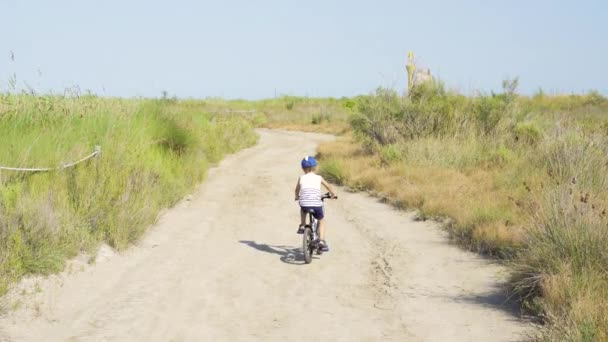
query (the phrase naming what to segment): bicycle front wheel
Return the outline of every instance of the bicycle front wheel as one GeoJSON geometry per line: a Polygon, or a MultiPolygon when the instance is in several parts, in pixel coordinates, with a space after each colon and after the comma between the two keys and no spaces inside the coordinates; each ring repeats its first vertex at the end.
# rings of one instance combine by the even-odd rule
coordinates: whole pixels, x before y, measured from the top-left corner
{"type": "Polygon", "coordinates": [[[303,238],[303,248],[304,260],[306,264],[310,264],[312,260],[313,246],[312,229],[311,228],[307,226],[304,231],[303,238]]]}

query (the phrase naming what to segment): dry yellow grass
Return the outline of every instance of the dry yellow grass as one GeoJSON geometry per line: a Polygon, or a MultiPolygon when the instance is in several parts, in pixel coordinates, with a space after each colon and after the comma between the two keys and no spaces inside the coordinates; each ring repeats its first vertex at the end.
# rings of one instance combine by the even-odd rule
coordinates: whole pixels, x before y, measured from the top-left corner
{"type": "Polygon", "coordinates": [[[319,124],[306,123],[298,122],[288,122],[276,121],[274,122],[267,122],[260,125],[260,127],[274,129],[279,129],[295,131],[313,132],[340,135],[344,134],[350,130],[350,126],[345,121],[329,122],[323,122],[319,124]]]}
{"type": "MultiPolygon", "coordinates": [[[[442,166],[435,166],[413,160],[385,163],[378,154],[369,152],[349,134],[335,141],[322,144],[318,150],[321,161],[321,172],[330,179],[358,191],[366,191],[400,208],[417,209],[421,218],[436,218],[446,223],[445,227],[457,241],[471,249],[511,260],[517,269],[525,274],[550,258],[557,269],[548,269],[538,279],[538,284],[533,286],[542,300],[529,300],[526,307],[533,311],[542,313],[550,324],[534,339],[545,341],[608,341],[605,328],[608,324],[608,295],[606,271],[599,260],[595,262],[596,250],[588,241],[603,241],[602,231],[584,228],[604,222],[607,202],[604,194],[591,195],[572,184],[563,199],[567,218],[577,215],[572,224],[582,228],[566,227],[564,234],[578,235],[583,228],[590,236],[577,238],[560,236],[561,232],[556,232],[555,239],[563,239],[564,251],[555,251],[550,243],[540,241],[531,243],[540,251],[527,255],[517,256],[522,247],[529,245],[531,233],[535,228],[531,215],[547,212],[551,212],[551,208],[542,208],[541,191],[548,179],[537,173],[528,173],[527,183],[516,188],[504,179],[511,177],[508,169],[489,169],[482,167],[461,170],[442,166]],[[580,260],[571,260],[567,248],[580,248],[580,260]],[[539,244],[548,243],[545,252],[539,244]]],[[[518,284],[520,279],[514,278],[514,284],[518,284]]]]}
{"type": "Polygon", "coordinates": [[[358,190],[369,191],[400,207],[419,209],[421,218],[448,218],[446,227],[455,239],[471,249],[508,259],[513,265],[512,290],[524,299],[525,307],[545,318],[545,325],[536,338],[545,341],[600,341],[608,339],[608,197],[605,190],[608,185],[608,169],[606,136],[608,100],[597,93],[551,98],[542,95],[532,98],[520,97],[509,91],[488,96],[467,97],[446,91],[442,84],[421,88],[406,98],[382,88],[373,96],[360,98],[351,121],[356,143],[346,139],[320,147],[321,170],[330,179],[358,190]]]}
{"type": "Polygon", "coordinates": [[[377,155],[369,154],[349,136],[335,141],[323,144],[319,147],[318,152],[322,159],[321,169],[331,180],[339,179],[353,189],[367,191],[401,208],[418,209],[420,218],[450,218],[447,228],[453,236],[473,249],[490,253],[502,253],[520,244],[521,238],[521,221],[511,213],[518,210],[515,204],[506,204],[508,195],[495,186],[495,172],[482,170],[467,172],[434,166],[424,166],[403,162],[386,165],[377,155]],[[337,168],[332,167],[337,164],[337,168]]]}

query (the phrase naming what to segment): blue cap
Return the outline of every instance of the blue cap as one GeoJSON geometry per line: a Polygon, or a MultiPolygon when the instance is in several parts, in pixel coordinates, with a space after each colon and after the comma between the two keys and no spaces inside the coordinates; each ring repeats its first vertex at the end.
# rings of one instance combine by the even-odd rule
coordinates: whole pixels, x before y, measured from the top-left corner
{"type": "Polygon", "coordinates": [[[315,158],[311,156],[306,156],[308,157],[303,158],[301,162],[302,169],[303,168],[311,168],[316,166],[317,164],[317,162],[315,158]]]}

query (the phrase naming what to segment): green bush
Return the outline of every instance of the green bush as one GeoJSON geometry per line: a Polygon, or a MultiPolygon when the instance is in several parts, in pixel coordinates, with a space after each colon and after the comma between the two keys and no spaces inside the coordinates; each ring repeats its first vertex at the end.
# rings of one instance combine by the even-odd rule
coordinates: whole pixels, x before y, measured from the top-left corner
{"type": "Polygon", "coordinates": [[[507,147],[503,146],[499,146],[496,148],[492,148],[490,152],[488,153],[485,161],[489,162],[493,166],[497,167],[504,166],[516,160],[516,155],[512,150],[507,147]]]}
{"type": "Polygon", "coordinates": [[[508,103],[507,102],[507,97],[493,95],[491,96],[483,96],[477,99],[473,103],[473,108],[472,108],[475,118],[478,127],[483,134],[492,134],[500,121],[506,113],[508,103]]]}
{"type": "Polygon", "coordinates": [[[515,140],[530,144],[535,144],[541,139],[542,135],[542,131],[536,122],[521,122],[516,124],[514,128],[515,140]]]}
{"type": "Polygon", "coordinates": [[[351,118],[351,125],[356,134],[362,137],[369,137],[375,140],[381,144],[387,144],[396,143],[399,139],[401,134],[398,129],[399,125],[399,119],[403,116],[404,108],[404,101],[395,92],[384,89],[378,89],[375,95],[362,98],[359,104],[359,112],[351,118]]]}
{"type": "Polygon", "coordinates": [[[318,125],[323,123],[324,121],[329,123],[330,122],[332,121],[332,115],[328,113],[318,113],[313,115],[311,119],[311,123],[314,125],[318,125]]]}
{"type": "Polygon", "coordinates": [[[332,183],[339,185],[343,185],[347,179],[346,174],[344,167],[338,160],[333,159],[323,160],[323,161],[320,165],[320,173],[324,176],[326,180],[332,183]]]}
{"type": "Polygon", "coordinates": [[[380,151],[379,152],[381,161],[386,164],[389,164],[402,160],[403,156],[402,153],[401,148],[399,145],[395,144],[391,144],[389,145],[385,145],[380,147],[380,151]]]}
{"type": "Polygon", "coordinates": [[[370,137],[382,144],[392,144],[402,140],[409,140],[427,137],[438,137],[453,136],[470,133],[473,126],[483,135],[490,135],[494,133],[505,116],[515,95],[499,94],[469,98],[446,90],[441,82],[429,82],[414,88],[409,97],[399,95],[393,91],[385,89],[378,89],[375,94],[360,99],[357,114],[352,117],[351,122],[353,129],[357,134],[370,137]]]}
{"type": "Polygon", "coordinates": [[[356,102],[353,100],[349,99],[345,99],[343,102],[343,106],[348,109],[350,110],[354,110],[356,106],[356,102]]]}
{"type": "Polygon", "coordinates": [[[600,94],[599,92],[595,91],[590,91],[586,96],[585,103],[590,106],[599,106],[604,105],[608,103],[608,99],[600,94]]]}
{"type": "Polygon", "coordinates": [[[580,197],[579,193],[585,187],[580,187],[575,184],[565,184],[548,190],[535,197],[533,215],[536,219],[527,236],[527,248],[521,249],[518,254],[515,280],[515,288],[524,298],[533,303],[530,307],[547,316],[550,324],[542,328],[542,340],[601,341],[608,339],[608,299],[606,270],[608,269],[608,251],[605,247],[608,243],[608,220],[601,210],[595,210],[594,205],[587,196],[580,197]]]}

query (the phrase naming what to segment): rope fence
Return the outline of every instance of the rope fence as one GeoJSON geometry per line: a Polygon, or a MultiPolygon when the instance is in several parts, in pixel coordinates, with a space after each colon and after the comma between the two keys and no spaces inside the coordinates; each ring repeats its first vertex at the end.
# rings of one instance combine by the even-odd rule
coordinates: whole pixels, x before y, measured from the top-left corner
{"type": "Polygon", "coordinates": [[[68,163],[58,167],[44,168],[22,168],[12,167],[0,166],[0,181],[1,179],[1,174],[3,170],[19,172],[47,172],[60,170],[76,166],[77,165],[99,155],[101,152],[101,146],[95,146],[94,152],[89,155],[82,158],[74,162],[68,163]]]}

